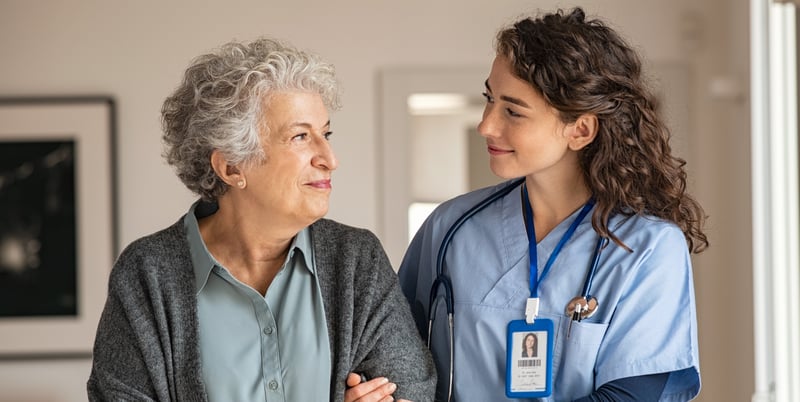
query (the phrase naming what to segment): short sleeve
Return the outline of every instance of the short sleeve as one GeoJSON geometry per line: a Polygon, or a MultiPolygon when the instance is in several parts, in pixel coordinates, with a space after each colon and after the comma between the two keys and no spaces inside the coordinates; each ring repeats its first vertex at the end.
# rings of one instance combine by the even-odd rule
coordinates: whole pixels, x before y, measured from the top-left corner
{"type": "Polygon", "coordinates": [[[660,373],[672,373],[661,400],[689,400],[697,394],[700,386],[696,315],[691,262],[687,245],[683,234],[676,226],[664,224],[649,239],[647,244],[641,245],[641,256],[633,260],[636,267],[615,267],[615,269],[632,269],[611,319],[598,356],[596,368],[596,386],[621,378],[660,373]]]}

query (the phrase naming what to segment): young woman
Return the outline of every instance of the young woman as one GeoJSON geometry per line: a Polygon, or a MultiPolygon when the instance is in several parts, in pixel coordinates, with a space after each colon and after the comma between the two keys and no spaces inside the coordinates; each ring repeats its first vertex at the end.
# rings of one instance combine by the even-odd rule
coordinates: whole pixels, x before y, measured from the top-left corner
{"type": "Polygon", "coordinates": [[[700,388],[696,318],[690,252],[700,252],[709,245],[702,228],[705,218],[702,208],[686,191],[685,161],[671,154],[668,131],[643,80],[638,54],[613,30],[599,20],[587,20],[583,11],[578,8],[520,20],[497,35],[495,57],[485,87],[486,107],[477,131],[485,138],[492,172],[511,181],[462,195],[441,205],[422,226],[409,248],[400,269],[401,286],[412,307],[420,334],[429,340],[439,375],[437,400],[500,401],[508,397],[554,401],[686,401],[696,396],[700,388]],[[538,333],[540,363],[523,365],[510,350],[519,342],[511,335],[532,332],[538,333]]]}

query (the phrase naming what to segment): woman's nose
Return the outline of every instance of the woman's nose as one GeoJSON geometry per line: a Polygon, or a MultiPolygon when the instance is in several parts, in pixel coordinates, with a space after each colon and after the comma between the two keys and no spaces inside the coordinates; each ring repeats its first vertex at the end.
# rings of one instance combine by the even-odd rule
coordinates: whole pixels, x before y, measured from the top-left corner
{"type": "Polygon", "coordinates": [[[326,139],[319,139],[317,142],[317,150],[316,154],[312,160],[312,165],[329,170],[335,170],[338,166],[338,162],[330,142],[326,139]]]}
{"type": "Polygon", "coordinates": [[[496,136],[496,125],[494,124],[493,115],[491,109],[491,105],[487,105],[484,111],[482,118],[477,127],[477,130],[481,136],[485,138],[489,137],[496,136]]]}

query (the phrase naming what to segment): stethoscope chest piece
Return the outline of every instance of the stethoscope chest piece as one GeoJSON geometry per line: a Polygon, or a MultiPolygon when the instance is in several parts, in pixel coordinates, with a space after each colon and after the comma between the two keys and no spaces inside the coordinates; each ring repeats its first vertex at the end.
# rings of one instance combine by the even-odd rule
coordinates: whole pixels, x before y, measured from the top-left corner
{"type": "Polygon", "coordinates": [[[573,320],[579,321],[583,319],[591,317],[596,312],[598,305],[597,299],[592,296],[587,297],[581,296],[577,296],[568,303],[565,309],[565,314],[573,320]]]}

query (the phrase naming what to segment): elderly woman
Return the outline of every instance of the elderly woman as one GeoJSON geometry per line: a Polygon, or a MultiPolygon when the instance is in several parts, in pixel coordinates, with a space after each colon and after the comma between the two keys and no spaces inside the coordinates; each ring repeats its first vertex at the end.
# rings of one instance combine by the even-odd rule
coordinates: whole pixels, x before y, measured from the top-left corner
{"type": "Polygon", "coordinates": [[[185,185],[201,197],[182,218],[166,229],[133,242],[119,257],[111,273],[108,298],[98,328],[88,389],[89,400],[334,401],[373,401],[397,399],[431,401],[436,376],[430,357],[417,332],[394,273],[377,238],[372,233],[322,218],[328,210],[332,171],[339,165],[328,140],[332,133],[328,110],[339,108],[338,89],[333,67],[312,55],[272,40],[263,39],[247,44],[229,43],[215,53],[202,56],[187,70],[182,85],[163,103],[164,155],[185,185]],[[346,380],[350,372],[363,374],[372,380],[348,390],[346,380]]]}

